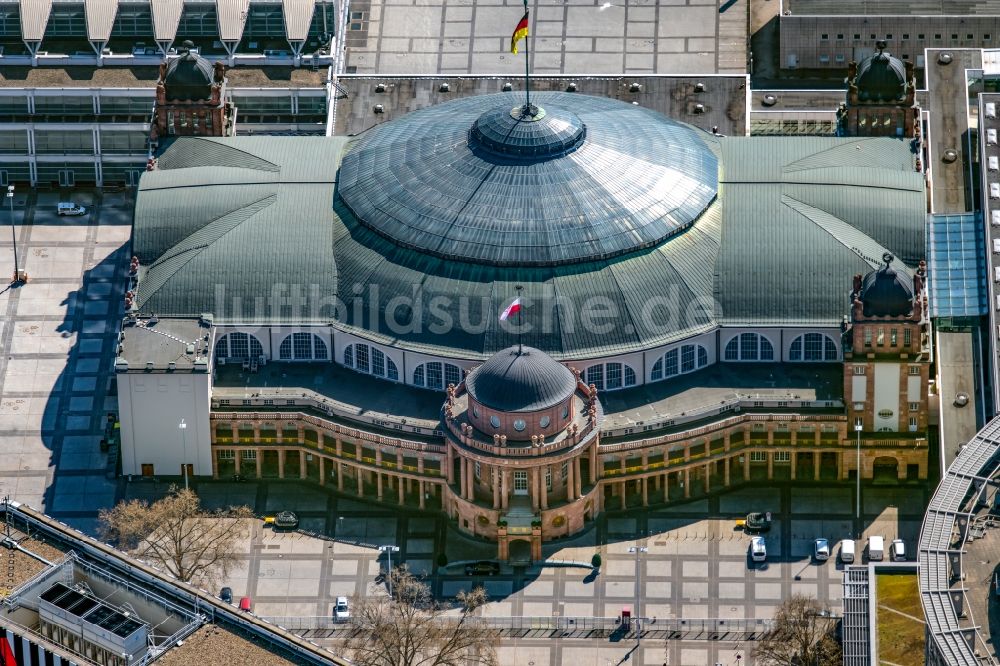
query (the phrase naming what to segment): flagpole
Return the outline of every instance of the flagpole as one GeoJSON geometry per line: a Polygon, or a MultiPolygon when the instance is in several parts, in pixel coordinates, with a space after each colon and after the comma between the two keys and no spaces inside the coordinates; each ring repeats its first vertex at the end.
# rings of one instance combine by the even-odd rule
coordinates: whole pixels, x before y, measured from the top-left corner
{"type": "MultiPolygon", "coordinates": [[[[529,49],[530,33],[530,16],[529,19],[529,28],[524,40],[525,48],[525,68],[526,90],[526,94],[525,115],[531,116],[530,93],[529,49]]],[[[527,17],[529,13],[528,4],[528,0],[523,0],[525,10],[525,14],[527,17]]]]}
{"type": "MultiPolygon", "coordinates": [[[[519,307],[517,312],[518,318],[518,328],[517,332],[518,346],[518,354],[522,354],[522,344],[521,337],[522,333],[521,329],[522,319],[521,311],[523,310],[524,304],[519,301],[519,307]]],[[[521,296],[521,292],[523,288],[522,285],[516,285],[517,298],[518,302],[521,296]]]]}

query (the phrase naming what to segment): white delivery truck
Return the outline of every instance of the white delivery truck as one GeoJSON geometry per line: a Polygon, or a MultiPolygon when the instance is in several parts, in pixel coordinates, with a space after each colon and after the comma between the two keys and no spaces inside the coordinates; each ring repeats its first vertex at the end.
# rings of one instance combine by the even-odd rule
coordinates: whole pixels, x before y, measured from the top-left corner
{"type": "Polygon", "coordinates": [[[884,556],[884,540],[882,536],[871,536],[868,540],[868,555],[869,561],[882,561],[884,556]]]}
{"type": "Polygon", "coordinates": [[[846,539],[841,542],[840,553],[840,561],[846,564],[853,563],[855,559],[855,541],[850,539],[846,539]]]}

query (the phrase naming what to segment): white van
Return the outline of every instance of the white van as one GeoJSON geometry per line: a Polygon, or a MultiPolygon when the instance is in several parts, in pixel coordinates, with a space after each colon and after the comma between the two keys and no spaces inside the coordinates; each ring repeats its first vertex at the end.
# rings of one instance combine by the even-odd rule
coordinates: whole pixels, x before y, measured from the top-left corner
{"type": "Polygon", "coordinates": [[[992,210],[991,213],[991,224],[994,226],[1000,226],[1000,210],[992,210]]]}
{"type": "Polygon", "coordinates": [[[882,561],[884,556],[884,540],[882,536],[871,536],[868,540],[868,557],[869,561],[882,561]]]}
{"type": "Polygon", "coordinates": [[[846,539],[841,542],[840,552],[839,556],[841,562],[847,564],[855,562],[855,541],[850,539],[846,539]]]}
{"type": "Polygon", "coordinates": [[[1000,198],[1000,183],[994,182],[990,184],[990,197],[994,199],[1000,198]]]}
{"type": "Polygon", "coordinates": [[[995,238],[997,239],[992,239],[993,252],[996,254],[1000,254],[1000,238],[995,238]]]}
{"type": "Polygon", "coordinates": [[[1000,266],[998,266],[994,268],[995,272],[995,282],[1000,283],[1000,266]]]}
{"type": "Polygon", "coordinates": [[[906,561],[907,557],[906,556],[905,543],[900,539],[894,539],[890,545],[890,557],[891,561],[906,561]]]}
{"type": "Polygon", "coordinates": [[[996,104],[992,102],[985,103],[985,116],[992,119],[996,118],[996,104]]]}
{"type": "Polygon", "coordinates": [[[988,156],[988,169],[991,171],[996,171],[1000,170],[1000,159],[996,156],[988,156]]]}
{"type": "Polygon", "coordinates": [[[997,145],[997,129],[987,129],[987,145],[997,145]]]}

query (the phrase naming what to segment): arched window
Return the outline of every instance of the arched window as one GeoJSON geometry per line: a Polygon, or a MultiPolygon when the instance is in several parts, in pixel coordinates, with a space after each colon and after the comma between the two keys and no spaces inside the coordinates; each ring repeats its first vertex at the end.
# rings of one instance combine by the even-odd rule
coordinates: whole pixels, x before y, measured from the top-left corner
{"type": "Polygon", "coordinates": [[[361,343],[356,343],[346,347],[343,356],[345,366],[350,367],[357,371],[395,381],[399,381],[398,369],[393,360],[376,347],[361,343]]]}
{"type": "Polygon", "coordinates": [[[724,361],[774,361],[773,347],[770,341],[765,337],[753,332],[745,332],[730,339],[726,345],[724,352],[724,361]]]}
{"type": "Polygon", "coordinates": [[[233,332],[225,335],[216,342],[215,351],[216,358],[220,358],[240,360],[257,360],[264,355],[262,345],[256,337],[244,332],[233,332]]]}
{"type": "Polygon", "coordinates": [[[634,369],[627,365],[619,362],[610,362],[605,364],[598,364],[587,367],[584,374],[584,378],[587,384],[594,384],[598,390],[616,390],[636,385],[636,375],[634,369]]]}
{"type": "Polygon", "coordinates": [[[829,336],[819,333],[808,333],[797,337],[792,341],[789,351],[789,360],[810,362],[821,361],[838,361],[838,349],[836,344],[829,336]]]}
{"type": "Polygon", "coordinates": [[[450,384],[458,385],[462,381],[463,373],[461,368],[452,364],[434,361],[419,365],[414,369],[413,380],[414,385],[431,389],[443,390],[450,384]]]}
{"type": "Polygon", "coordinates": [[[279,360],[328,360],[327,346],[323,339],[317,335],[307,332],[296,332],[286,337],[279,346],[279,360]]]}
{"type": "Polygon", "coordinates": [[[678,375],[695,371],[708,365],[708,355],[707,350],[704,346],[695,344],[687,344],[667,351],[654,362],[650,374],[650,381],[657,381],[678,375]]]}

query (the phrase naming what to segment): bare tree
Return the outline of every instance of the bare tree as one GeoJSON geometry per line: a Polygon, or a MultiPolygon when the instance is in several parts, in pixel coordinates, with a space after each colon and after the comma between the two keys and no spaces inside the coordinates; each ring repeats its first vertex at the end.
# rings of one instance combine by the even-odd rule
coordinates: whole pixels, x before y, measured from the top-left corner
{"type": "Polygon", "coordinates": [[[465,666],[470,663],[492,666],[497,665],[495,648],[500,635],[470,616],[489,599],[481,586],[469,592],[461,591],[456,597],[457,604],[452,607],[441,606],[432,599],[428,586],[403,566],[389,572],[393,597],[367,595],[354,598],[351,619],[355,629],[345,644],[353,663],[363,666],[465,666]]]}
{"type": "Polygon", "coordinates": [[[249,507],[231,507],[225,510],[207,511],[201,508],[197,495],[191,490],[171,487],[167,496],[151,504],[140,500],[122,502],[110,510],[102,510],[99,515],[101,536],[138,558],[163,568],[179,580],[204,584],[211,584],[228,576],[241,555],[240,542],[249,536],[250,519],[254,516],[249,507]]]}
{"type": "Polygon", "coordinates": [[[839,666],[842,662],[842,650],[834,636],[837,621],[829,610],[825,608],[814,598],[801,595],[794,595],[784,601],[776,612],[773,628],[757,642],[753,650],[755,663],[764,666],[770,665],[839,666]]]}

